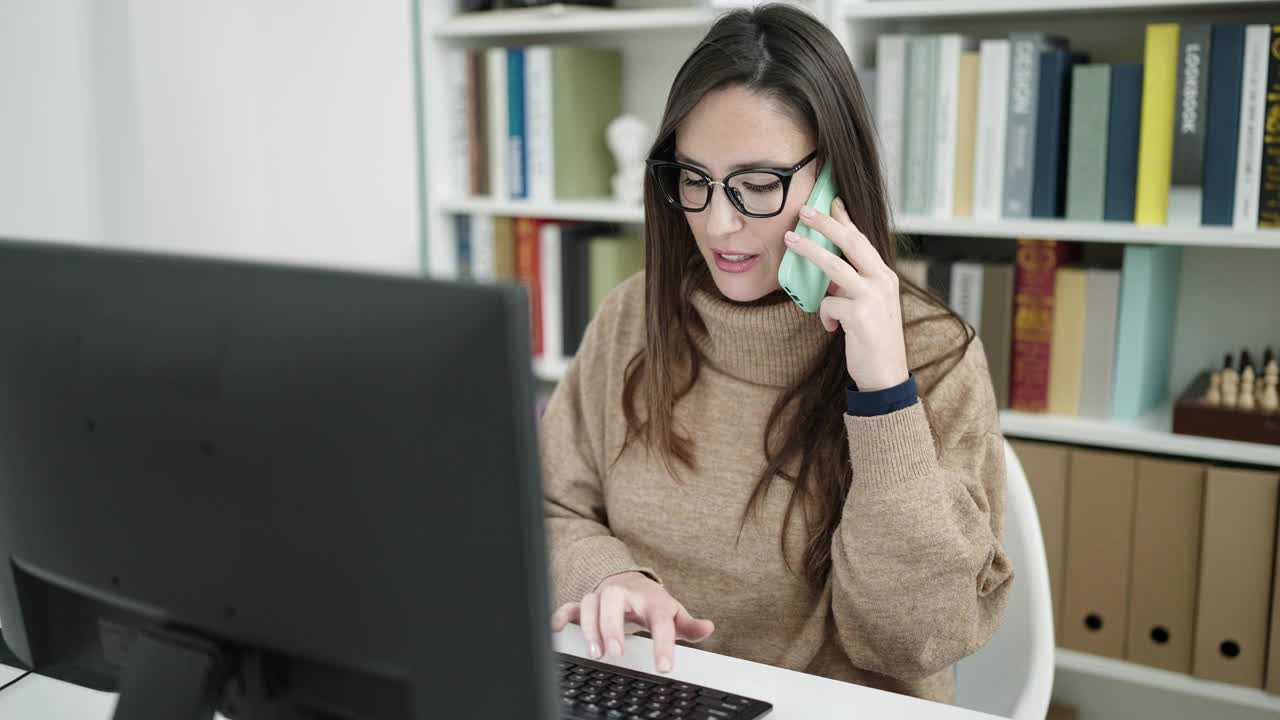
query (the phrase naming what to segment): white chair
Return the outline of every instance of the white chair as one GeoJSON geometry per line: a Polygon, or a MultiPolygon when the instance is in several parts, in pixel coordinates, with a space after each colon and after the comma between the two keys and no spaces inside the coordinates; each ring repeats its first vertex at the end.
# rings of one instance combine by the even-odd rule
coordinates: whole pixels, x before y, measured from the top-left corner
{"type": "Polygon", "coordinates": [[[989,642],[977,653],[960,661],[956,668],[956,705],[1016,720],[1044,720],[1049,706],[1054,674],[1055,644],[1052,606],[1046,555],[1038,515],[1024,471],[1012,448],[1005,442],[1005,455],[1007,478],[1004,546],[1013,564],[1015,576],[1002,622],[989,642]]]}

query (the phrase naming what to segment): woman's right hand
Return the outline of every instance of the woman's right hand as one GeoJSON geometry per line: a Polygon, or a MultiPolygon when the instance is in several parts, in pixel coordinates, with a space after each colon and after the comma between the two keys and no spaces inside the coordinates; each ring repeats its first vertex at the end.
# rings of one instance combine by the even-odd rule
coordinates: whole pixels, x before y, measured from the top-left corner
{"type": "Polygon", "coordinates": [[[601,658],[604,648],[613,656],[622,656],[625,635],[644,629],[650,633],[655,651],[655,666],[659,672],[667,673],[673,668],[673,656],[676,639],[698,643],[713,633],[714,625],[710,620],[696,619],[658,583],[640,572],[624,572],[608,577],[578,602],[565,603],[552,614],[552,632],[558,632],[571,622],[581,626],[590,657],[601,658]]]}

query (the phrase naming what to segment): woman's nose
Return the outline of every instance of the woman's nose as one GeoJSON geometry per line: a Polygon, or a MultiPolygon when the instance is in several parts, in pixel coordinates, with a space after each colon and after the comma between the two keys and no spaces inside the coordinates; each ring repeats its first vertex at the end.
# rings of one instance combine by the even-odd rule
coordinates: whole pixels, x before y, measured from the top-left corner
{"type": "Polygon", "coordinates": [[[706,211],[708,213],[707,232],[717,236],[727,235],[739,229],[742,225],[743,217],[730,201],[728,195],[729,189],[723,186],[714,186],[710,204],[706,211]]]}

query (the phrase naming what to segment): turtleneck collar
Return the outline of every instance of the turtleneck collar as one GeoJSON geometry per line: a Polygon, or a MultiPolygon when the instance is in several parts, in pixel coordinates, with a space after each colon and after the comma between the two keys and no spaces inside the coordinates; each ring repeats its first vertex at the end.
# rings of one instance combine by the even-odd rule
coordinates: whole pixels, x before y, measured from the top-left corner
{"type": "Polygon", "coordinates": [[[831,335],[825,331],[817,314],[807,314],[788,300],[771,298],[757,303],[737,303],[724,298],[709,279],[693,290],[691,301],[706,326],[706,333],[693,331],[694,342],[712,367],[738,379],[761,385],[784,387],[793,385],[803,378],[816,356],[830,343],[831,335]]]}

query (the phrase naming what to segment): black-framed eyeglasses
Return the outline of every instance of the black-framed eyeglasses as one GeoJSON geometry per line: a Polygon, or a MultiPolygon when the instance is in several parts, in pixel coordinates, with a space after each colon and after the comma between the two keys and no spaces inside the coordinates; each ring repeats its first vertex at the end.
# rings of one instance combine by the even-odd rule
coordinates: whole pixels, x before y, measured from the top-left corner
{"type": "Polygon", "coordinates": [[[766,218],[778,215],[785,206],[787,195],[792,176],[817,157],[816,150],[789,168],[750,168],[738,170],[724,177],[723,181],[716,181],[703,170],[692,165],[670,160],[651,158],[646,161],[648,168],[665,200],[674,208],[687,212],[700,212],[709,206],[715,186],[721,186],[734,207],[744,215],[754,218],[766,218]]]}

